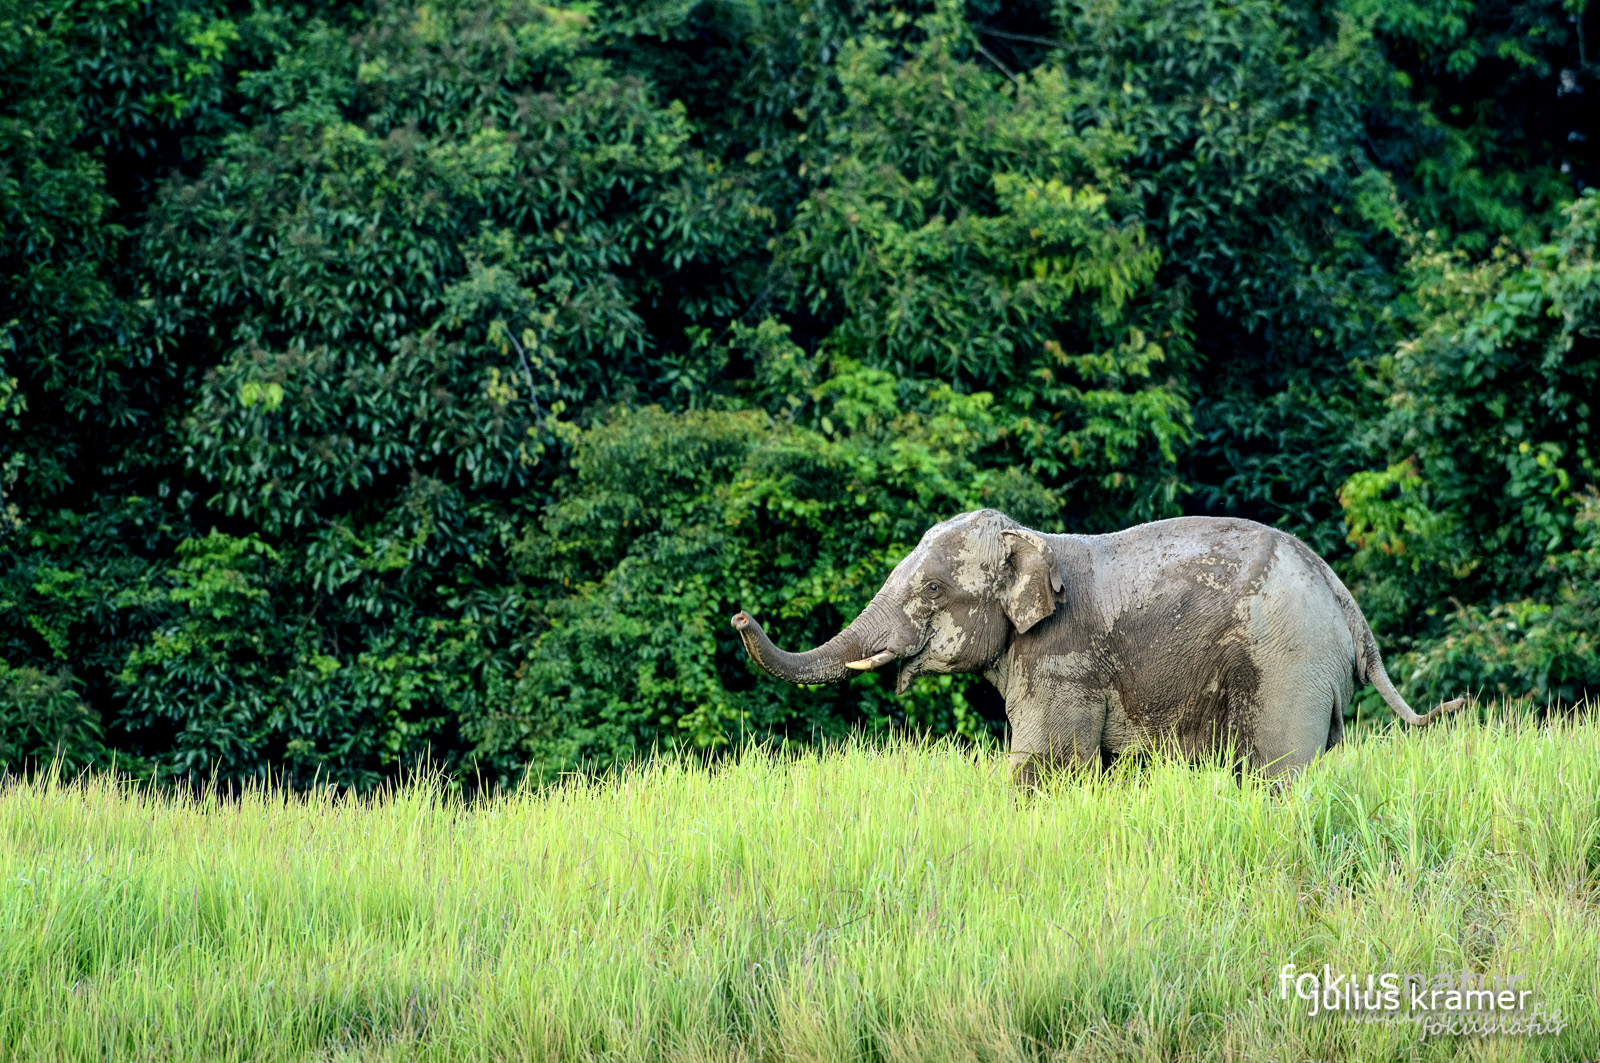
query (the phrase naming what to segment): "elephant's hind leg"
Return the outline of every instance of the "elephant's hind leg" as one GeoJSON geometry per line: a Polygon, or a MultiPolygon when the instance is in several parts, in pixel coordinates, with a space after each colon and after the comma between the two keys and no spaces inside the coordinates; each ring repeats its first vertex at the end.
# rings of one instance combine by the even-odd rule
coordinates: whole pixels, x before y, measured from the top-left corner
{"type": "Polygon", "coordinates": [[[1340,683],[1337,671],[1314,661],[1303,661],[1272,674],[1264,673],[1247,710],[1252,713],[1250,767],[1262,776],[1286,781],[1340,741],[1343,731],[1343,709],[1352,692],[1353,678],[1340,683]]]}
{"type": "Polygon", "coordinates": [[[1345,703],[1341,702],[1334,705],[1331,715],[1325,751],[1330,751],[1342,741],[1344,730],[1344,715],[1345,703]]]}

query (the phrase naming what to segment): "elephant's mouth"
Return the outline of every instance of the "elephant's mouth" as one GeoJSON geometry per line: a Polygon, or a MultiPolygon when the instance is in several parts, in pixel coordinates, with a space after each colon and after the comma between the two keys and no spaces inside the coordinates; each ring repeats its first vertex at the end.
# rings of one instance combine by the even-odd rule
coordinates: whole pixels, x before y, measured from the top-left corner
{"type": "Polygon", "coordinates": [[[923,644],[908,653],[902,654],[886,648],[868,657],[846,663],[846,667],[859,671],[875,670],[890,662],[898,659],[901,663],[896,685],[896,695],[904,694],[921,670],[919,666],[921,656],[928,646],[925,639],[923,644]]]}

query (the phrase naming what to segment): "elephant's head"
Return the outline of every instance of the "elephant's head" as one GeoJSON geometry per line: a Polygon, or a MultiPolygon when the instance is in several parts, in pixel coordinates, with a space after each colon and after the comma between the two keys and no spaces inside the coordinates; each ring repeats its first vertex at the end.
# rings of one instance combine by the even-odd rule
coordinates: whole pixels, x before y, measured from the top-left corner
{"type": "Polygon", "coordinates": [[[874,669],[897,659],[901,663],[896,692],[903,693],[918,674],[983,671],[1004,653],[1014,633],[1023,633],[1053,613],[1062,584],[1051,549],[1044,539],[994,510],[981,510],[960,515],[930,528],[910,555],[897,565],[880,591],[847,628],[823,645],[802,654],[780,651],[751,616],[741,611],[732,620],[754,662],[770,675],[794,683],[815,684],[839,681],[860,670],[874,669]]]}

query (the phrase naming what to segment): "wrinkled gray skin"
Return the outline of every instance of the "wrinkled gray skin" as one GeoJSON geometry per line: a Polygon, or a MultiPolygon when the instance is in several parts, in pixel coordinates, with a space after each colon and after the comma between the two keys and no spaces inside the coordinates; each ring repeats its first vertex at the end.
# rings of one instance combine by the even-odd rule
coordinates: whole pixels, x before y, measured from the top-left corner
{"type": "Polygon", "coordinates": [[[1341,740],[1343,713],[1360,681],[1370,681],[1397,715],[1417,726],[1461,705],[1459,698],[1418,717],[1387,678],[1373,634],[1350,594],[1327,564],[1294,536],[1247,520],[1193,517],[1152,522],[1109,535],[1052,535],[1027,530],[997,511],[980,509],[930,528],[853,623],[824,645],[803,654],[779,651],[754,620],[742,611],[732,621],[756,665],[774,677],[805,685],[831,682],[898,660],[900,694],[922,673],[984,673],[1003,694],[1011,727],[1010,761],[1015,781],[1029,785],[1045,767],[1100,765],[1168,740],[1193,759],[1216,757],[1231,741],[1245,764],[1266,775],[1288,777],[1341,740]]]}

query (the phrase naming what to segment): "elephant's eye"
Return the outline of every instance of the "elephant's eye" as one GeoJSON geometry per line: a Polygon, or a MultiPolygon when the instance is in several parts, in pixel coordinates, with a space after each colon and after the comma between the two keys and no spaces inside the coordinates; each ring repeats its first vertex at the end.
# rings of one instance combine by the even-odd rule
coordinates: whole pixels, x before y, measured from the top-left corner
{"type": "Polygon", "coordinates": [[[926,587],[926,590],[929,595],[937,595],[941,590],[941,585],[937,582],[929,582],[926,587]]]}

